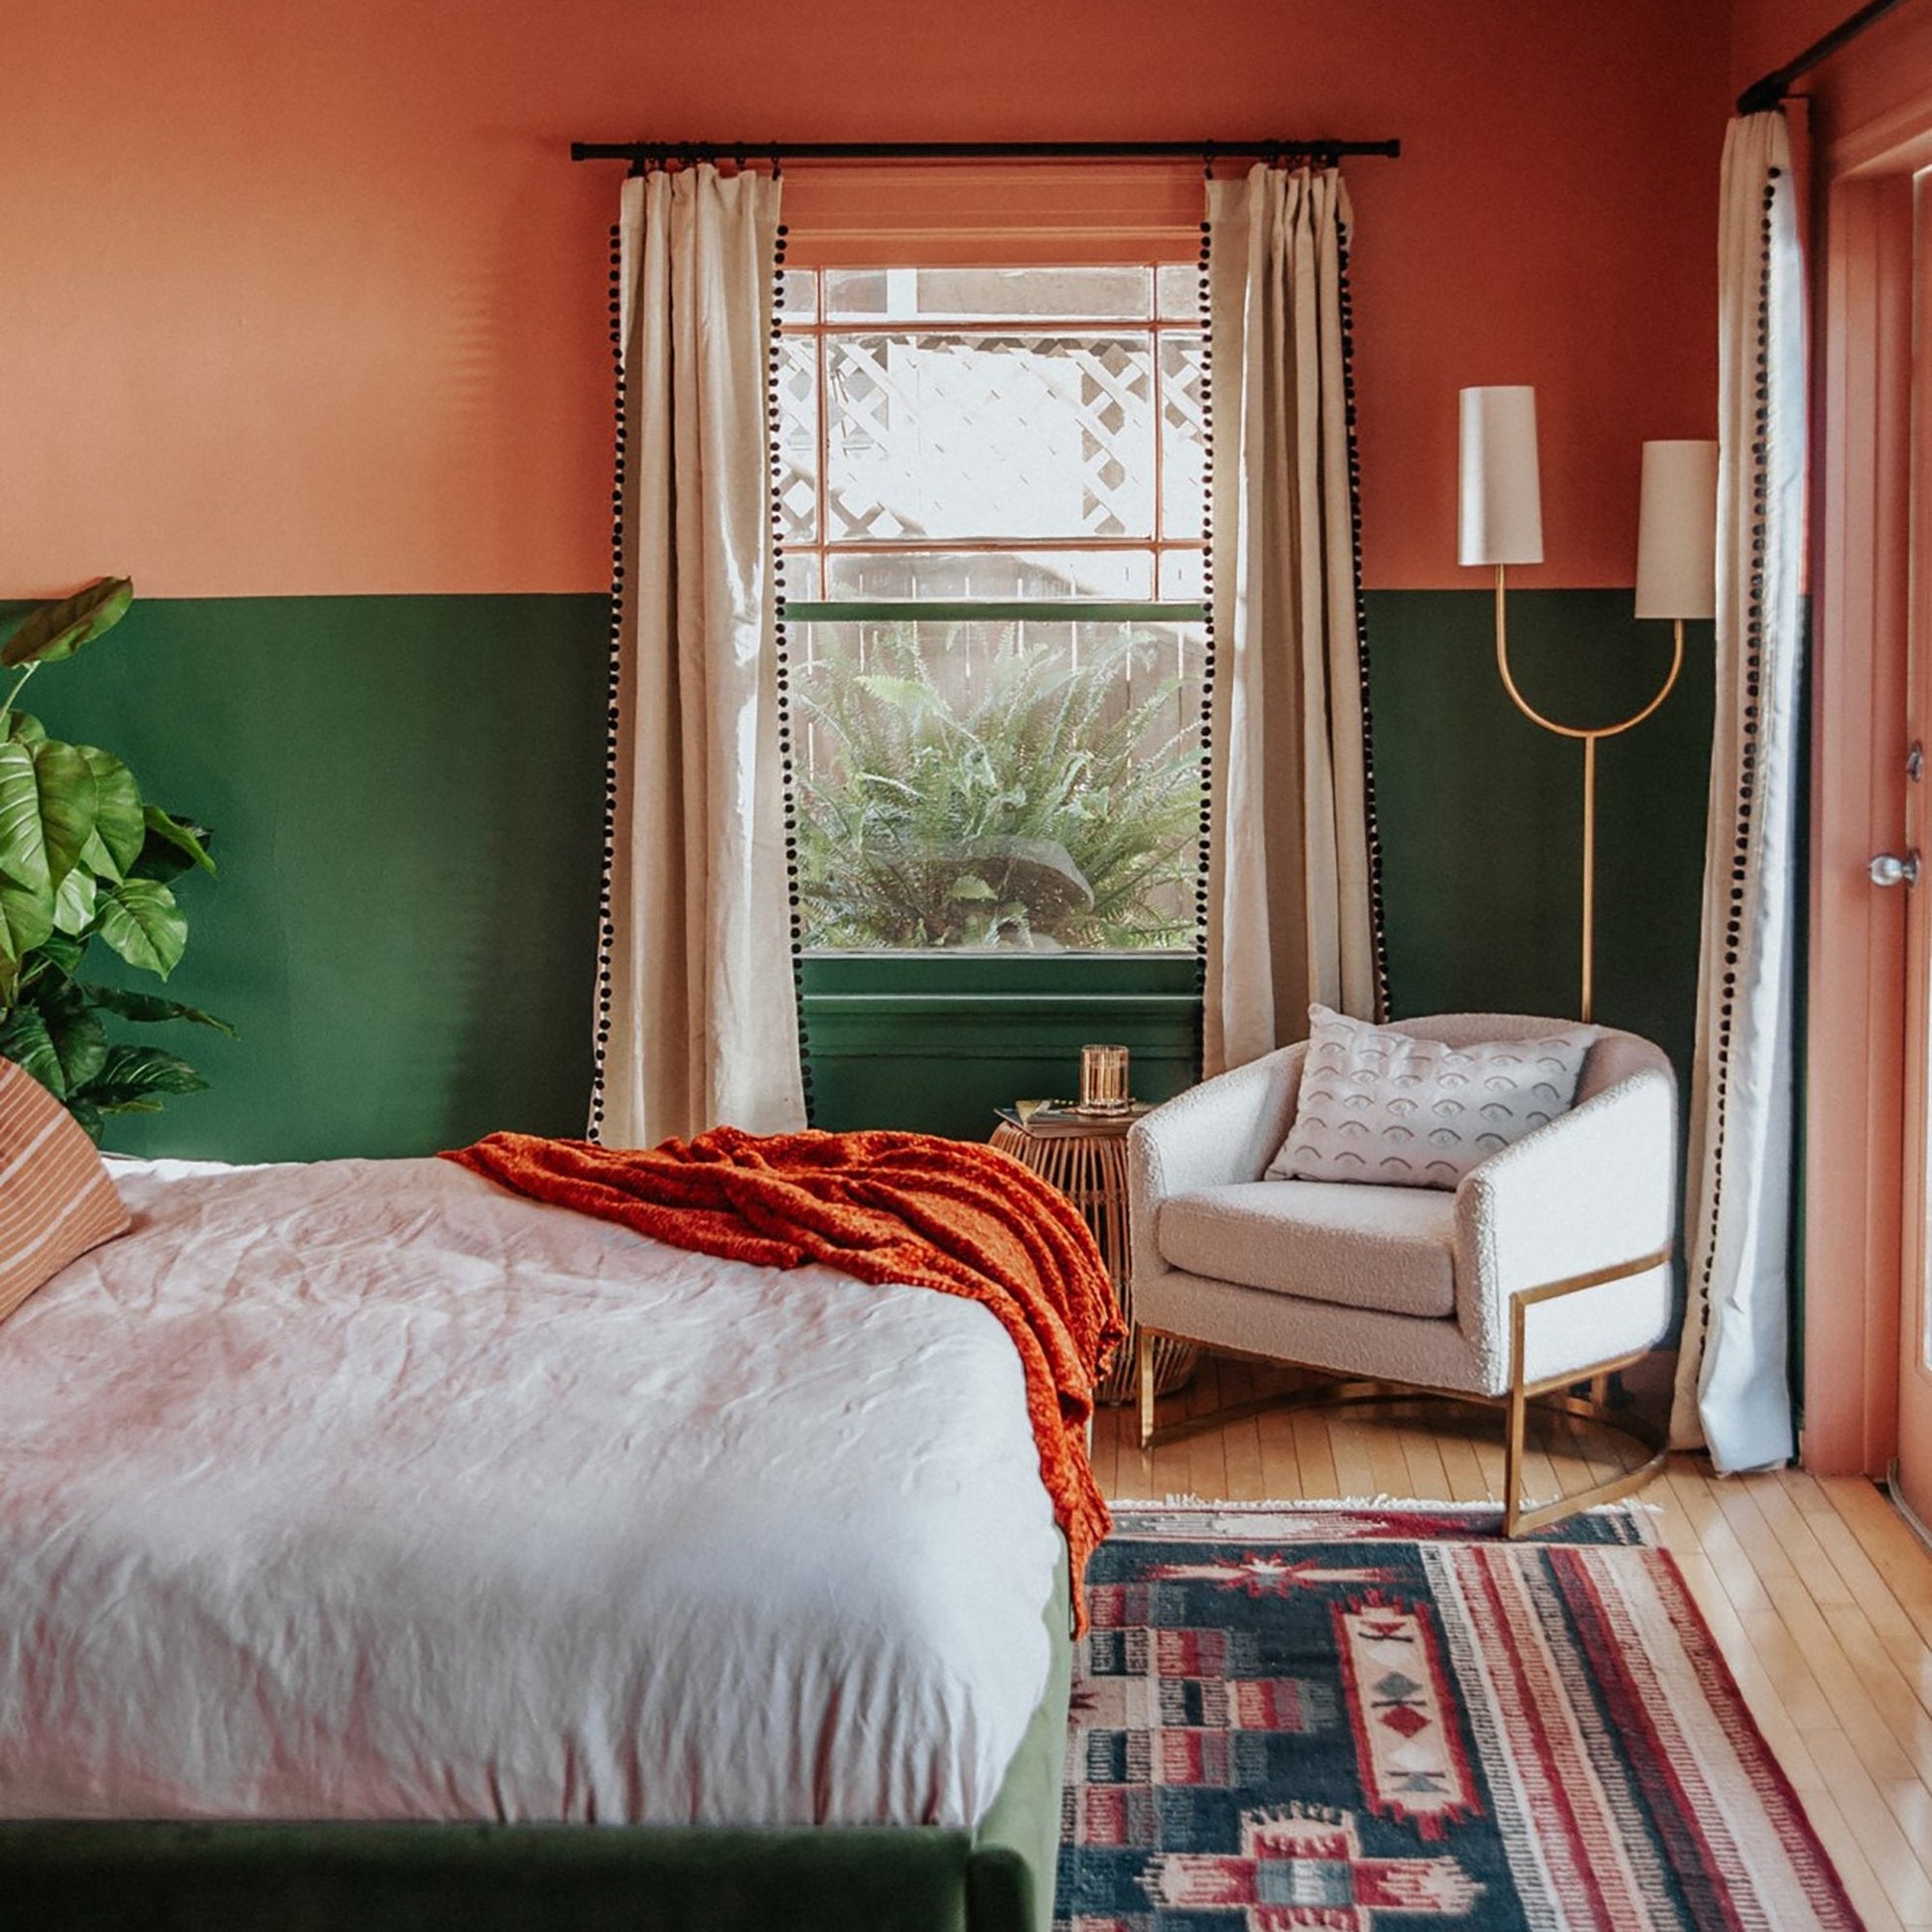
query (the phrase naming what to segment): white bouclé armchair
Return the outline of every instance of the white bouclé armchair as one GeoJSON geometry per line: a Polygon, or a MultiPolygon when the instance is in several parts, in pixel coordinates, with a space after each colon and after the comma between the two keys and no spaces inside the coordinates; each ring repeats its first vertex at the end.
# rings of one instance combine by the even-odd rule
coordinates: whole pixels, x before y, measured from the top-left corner
{"type": "MultiPolygon", "coordinates": [[[[1571,1386],[1632,1363],[1664,1337],[1670,1324],[1677,1170],[1674,1075],[1663,1051],[1632,1034],[1595,1029],[1571,1109],[1470,1170],[1453,1190],[1261,1177],[1294,1122],[1307,1043],[1293,1044],[1196,1087],[1144,1117],[1130,1133],[1131,1295],[1146,1364],[1155,1333],[1379,1384],[1499,1403],[1508,1410],[1506,1531],[1513,1535],[1636,1487],[1662,1459],[1580,1495],[1531,1509],[1521,1497],[1526,1403],[1541,1397],[1575,1409],[1571,1386]]],[[[1551,1035],[1575,1023],[1493,1015],[1448,1015],[1400,1022],[1401,1032],[1458,1046],[1551,1035]]],[[[1604,1419],[1656,1451],[1662,1436],[1629,1414],[1604,1419]]],[[[1142,1375],[1142,1443],[1155,1439],[1151,1376],[1142,1375]]]]}

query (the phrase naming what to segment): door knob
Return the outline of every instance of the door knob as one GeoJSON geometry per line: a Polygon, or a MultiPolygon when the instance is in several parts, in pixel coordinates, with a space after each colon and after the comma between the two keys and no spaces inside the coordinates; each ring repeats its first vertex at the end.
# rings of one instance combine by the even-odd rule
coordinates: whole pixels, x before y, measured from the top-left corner
{"type": "Polygon", "coordinates": [[[1921,866],[1919,854],[1914,850],[1902,857],[1891,854],[1876,855],[1869,861],[1867,869],[1869,879],[1874,886],[1888,888],[1900,885],[1913,886],[1919,882],[1921,866]]]}

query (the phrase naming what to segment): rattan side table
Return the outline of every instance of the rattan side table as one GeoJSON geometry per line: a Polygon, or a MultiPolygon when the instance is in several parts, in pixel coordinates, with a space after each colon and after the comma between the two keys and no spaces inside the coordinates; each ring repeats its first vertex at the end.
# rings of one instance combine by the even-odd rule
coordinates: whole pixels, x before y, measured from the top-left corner
{"type": "MultiPolygon", "coordinates": [[[[1131,1330],[1133,1318],[1129,1274],[1127,1134],[1134,1115],[1028,1125],[1003,1109],[990,1144],[1014,1157],[1068,1195],[1092,1230],[1131,1330]]],[[[1156,1390],[1162,1396],[1183,1387],[1193,1374],[1200,1352],[1197,1345],[1160,1335],[1155,1342],[1156,1390]]],[[[1139,1399],[1135,1381],[1135,1342],[1131,1332],[1095,1395],[1100,1404],[1119,1405],[1139,1399]]]]}

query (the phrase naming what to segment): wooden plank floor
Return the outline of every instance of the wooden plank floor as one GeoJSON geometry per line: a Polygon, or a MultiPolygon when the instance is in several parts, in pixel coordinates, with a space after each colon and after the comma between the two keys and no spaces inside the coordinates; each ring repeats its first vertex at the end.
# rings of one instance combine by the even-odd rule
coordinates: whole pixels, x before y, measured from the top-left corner
{"type": "MultiPolygon", "coordinates": [[[[1657,1505],[1662,1531],[1746,1700],[1872,1932],[1932,1927],[1932,1559],[1873,1483],[1858,1478],[1814,1478],[1799,1470],[1717,1479],[1702,1458],[1678,1455],[1638,1500],[1657,1505]]],[[[1109,1497],[1239,1499],[1377,1496],[1471,1501],[1499,1499],[1502,1473],[1501,1418],[1434,1403],[1266,1413],[1142,1453],[1131,1409],[1101,1410],[1093,1435],[1096,1471],[1109,1497]]],[[[1558,1420],[1542,1426],[1530,1461],[1530,1485],[1540,1497],[1582,1488],[1623,1462],[1617,1439],[1558,1420]]],[[[1289,1385],[1285,1373],[1208,1357],[1190,1388],[1163,1404],[1162,1420],[1177,1419],[1289,1385]]]]}

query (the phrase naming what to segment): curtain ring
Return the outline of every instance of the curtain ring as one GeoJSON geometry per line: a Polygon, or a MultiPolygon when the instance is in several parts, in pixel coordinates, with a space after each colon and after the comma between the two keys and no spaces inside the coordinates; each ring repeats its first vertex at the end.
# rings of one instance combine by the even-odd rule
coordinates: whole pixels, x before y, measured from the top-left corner
{"type": "Polygon", "coordinates": [[[782,178],[782,164],[779,150],[775,146],[770,150],[771,177],[774,182],[782,178]]]}
{"type": "Polygon", "coordinates": [[[1214,144],[1210,142],[1203,145],[1203,157],[1204,179],[1211,183],[1214,179],[1214,161],[1215,157],[1214,144]]]}

